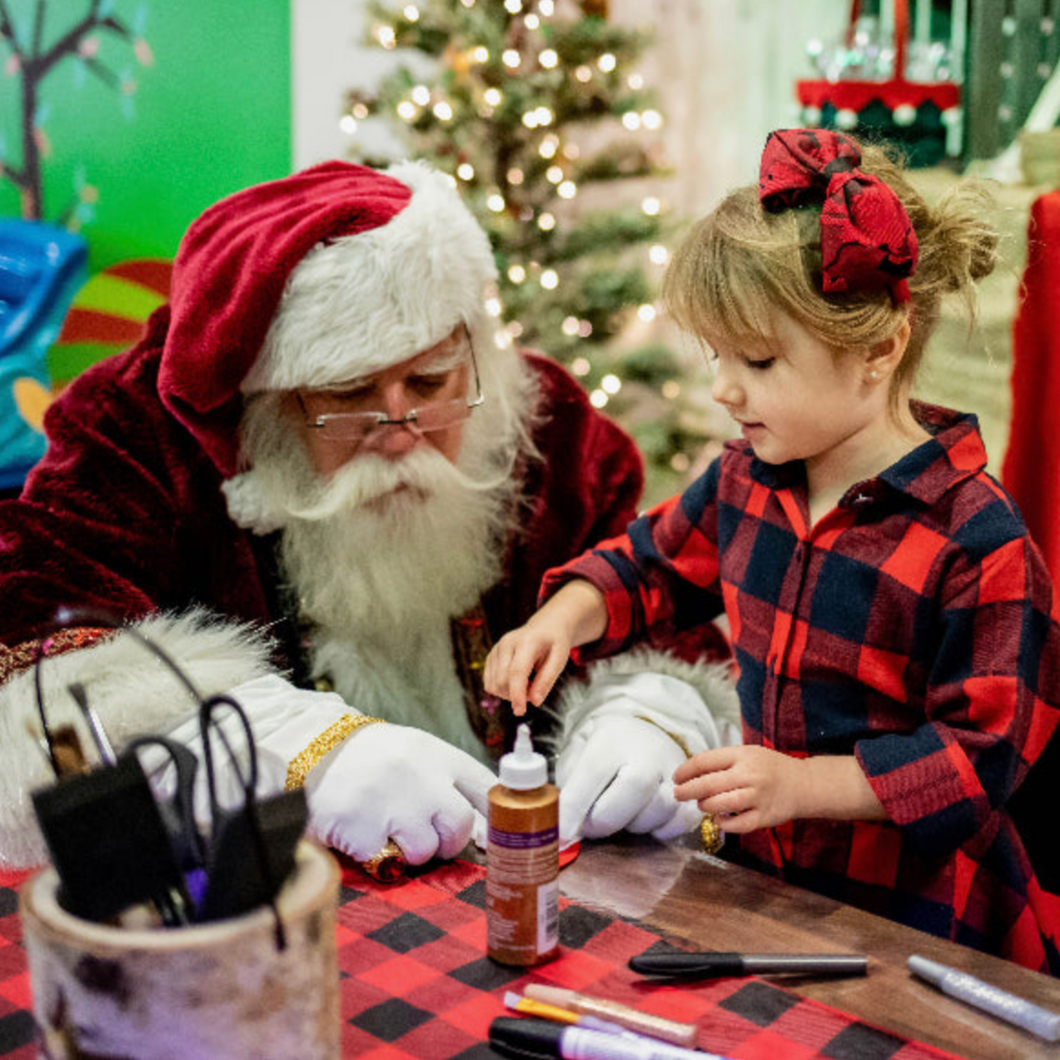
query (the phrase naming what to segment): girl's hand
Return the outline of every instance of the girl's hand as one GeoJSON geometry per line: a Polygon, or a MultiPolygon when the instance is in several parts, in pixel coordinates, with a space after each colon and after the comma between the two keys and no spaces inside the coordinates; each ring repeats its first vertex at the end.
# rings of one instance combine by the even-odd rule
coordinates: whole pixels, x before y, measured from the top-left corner
{"type": "Polygon", "coordinates": [[[525,715],[528,701],[538,706],[550,691],[566,663],[572,644],[562,628],[557,628],[546,621],[539,621],[536,614],[528,623],[504,635],[491,650],[486,660],[483,678],[486,691],[501,698],[510,700],[515,716],[525,715]]]}
{"type": "Polygon", "coordinates": [[[800,818],[822,818],[838,820],[879,820],[887,815],[854,756],[823,756],[799,758],[758,746],[743,745],[700,752],[682,763],[674,773],[675,797],[680,801],[695,800],[701,811],[721,815],[722,830],[736,834],[779,825],[800,818]]]}
{"type": "Polygon", "coordinates": [[[483,675],[484,685],[489,693],[510,701],[516,716],[525,714],[528,701],[539,706],[551,690],[566,663],[572,648],[599,638],[607,628],[607,610],[603,594],[587,581],[575,579],[567,583],[536,612],[526,624],[504,635],[488,654],[483,675]]]}
{"type": "Polygon", "coordinates": [[[782,824],[801,816],[799,794],[806,784],[805,767],[808,760],[793,758],[785,754],[758,746],[743,745],[700,752],[682,763],[674,773],[675,797],[680,801],[695,800],[701,812],[718,814],[723,831],[735,834],[782,824]]]}

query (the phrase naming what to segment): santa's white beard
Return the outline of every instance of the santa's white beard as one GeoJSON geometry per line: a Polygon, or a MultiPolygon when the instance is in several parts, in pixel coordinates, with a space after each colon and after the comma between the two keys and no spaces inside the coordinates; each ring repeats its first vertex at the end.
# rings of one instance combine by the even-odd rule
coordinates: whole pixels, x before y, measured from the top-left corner
{"type": "Polygon", "coordinates": [[[328,480],[316,476],[290,448],[277,444],[270,454],[258,454],[252,474],[259,479],[281,528],[281,555],[288,584],[310,626],[312,676],[328,676],[339,693],[356,709],[396,722],[424,728],[487,762],[489,757],[469,726],[461,687],[454,668],[449,621],[472,607],[500,575],[514,492],[510,475],[485,487],[432,448],[420,445],[398,461],[367,454],[354,459],[328,480]]]}

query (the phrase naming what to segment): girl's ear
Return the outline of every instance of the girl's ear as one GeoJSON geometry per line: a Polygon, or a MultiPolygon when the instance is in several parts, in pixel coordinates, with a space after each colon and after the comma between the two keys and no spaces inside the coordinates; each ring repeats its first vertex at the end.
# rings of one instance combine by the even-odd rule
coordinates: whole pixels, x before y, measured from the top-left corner
{"type": "Polygon", "coordinates": [[[911,333],[911,325],[908,316],[897,331],[890,337],[868,347],[866,359],[866,367],[874,379],[880,379],[890,376],[896,370],[904,355],[911,333]]]}

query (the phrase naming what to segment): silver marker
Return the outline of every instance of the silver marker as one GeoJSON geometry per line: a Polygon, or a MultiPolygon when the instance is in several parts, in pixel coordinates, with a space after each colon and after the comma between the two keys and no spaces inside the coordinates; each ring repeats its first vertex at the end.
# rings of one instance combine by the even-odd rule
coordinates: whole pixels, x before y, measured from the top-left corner
{"type": "Polygon", "coordinates": [[[908,966],[916,975],[939,987],[944,993],[1028,1031],[1046,1040],[1054,1042],[1060,1040],[1060,1015],[981,980],[969,974],[916,955],[908,957],[908,966]]]}

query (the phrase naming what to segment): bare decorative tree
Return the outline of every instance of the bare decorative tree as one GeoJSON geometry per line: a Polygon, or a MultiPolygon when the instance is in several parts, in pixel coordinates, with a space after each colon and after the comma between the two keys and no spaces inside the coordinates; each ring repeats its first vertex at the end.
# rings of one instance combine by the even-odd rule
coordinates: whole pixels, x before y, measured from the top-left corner
{"type": "MultiPolygon", "coordinates": [[[[47,150],[47,140],[43,127],[41,89],[45,80],[65,58],[81,63],[85,70],[126,98],[135,91],[135,81],[117,74],[97,57],[100,34],[111,34],[129,43],[140,65],[150,65],[151,53],[146,41],[132,27],[112,13],[113,0],[88,0],[87,11],[50,41],[45,40],[45,23],[49,0],[34,0],[31,26],[19,28],[12,17],[9,0],[0,0],[0,39],[10,51],[4,65],[4,73],[19,80],[21,86],[20,123],[21,162],[16,161],[0,152],[0,175],[20,191],[22,218],[33,220],[43,220],[43,177],[42,162],[47,150]]],[[[67,1],[51,4],[51,10],[66,16],[71,5],[67,1]]],[[[64,224],[69,218],[71,209],[67,208],[58,220],[64,224]]]]}

